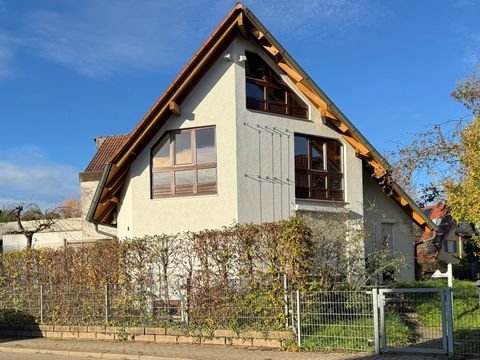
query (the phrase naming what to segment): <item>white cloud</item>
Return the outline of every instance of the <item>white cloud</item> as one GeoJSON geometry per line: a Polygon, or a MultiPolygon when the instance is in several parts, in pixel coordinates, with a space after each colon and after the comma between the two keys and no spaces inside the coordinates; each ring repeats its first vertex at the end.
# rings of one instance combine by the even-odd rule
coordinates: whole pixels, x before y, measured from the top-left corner
{"type": "MultiPolygon", "coordinates": [[[[0,33],[0,79],[6,78],[12,75],[13,71],[13,64],[12,66],[13,58],[13,50],[12,46],[13,42],[12,39],[3,34],[0,33]]],[[[0,10],[1,8],[1,2],[0,4],[0,10]]]]}
{"type": "Polygon", "coordinates": [[[480,35],[476,34],[471,34],[469,37],[470,40],[467,46],[467,48],[463,57],[462,60],[464,62],[475,67],[476,66],[480,65],[480,35]]]}
{"type": "Polygon", "coordinates": [[[251,6],[253,11],[258,12],[260,20],[265,23],[267,27],[271,27],[276,33],[280,33],[284,36],[300,37],[306,35],[310,36],[331,37],[344,32],[354,26],[362,26],[374,24],[384,18],[390,16],[390,11],[381,3],[374,1],[342,0],[301,0],[294,3],[286,0],[276,1],[262,0],[253,2],[251,6]]]}
{"type": "Polygon", "coordinates": [[[66,199],[73,196],[78,196],[79,189],[78,176],[78,170],[68,165],[51,162],[39,148],[29,146],[10,149],[2,153],[0,157],[0,207],[10,205],[21,202],[34,202],[39,204],[43,207],[54,207],[66,199]]]}
{"type": "MultiPolygon", "coordinates": [[[[179,4],[172,2],[147,1],[139,3],[135,1],[124,0],[113,2],[81,1],[67,12],[49,11],[35,11],[26,16],[26,26],[24,38],[24,44],[31,52],[74,69],[82,74],[92,77],[104,76],[130,70],[151,70],[172,63],[172,60],[183,59],[187,56],[186,51],[190,43],[198,41],[197,35],[206,35],[205,28],[199,23],[206,22],[204,18],[195,15],[195,10],[205,12],[198,3],[190,2],[179,4]]],[[[208,11],[217,8],[213,6],[208,11]]]]}
{"type": "MultiPolygon", "coordinates": [[[[11,69],[13,50],[25,52],[31,56],[38,56],[63,65],[89,77],[101,77],[137,71],[155,71],[163,67],[184,62],[233,6],[234,2],[213,2],[209,0],[162,1],[148,0],[141,1],[127,0],[108,1],[88,0],[64,3],[55,9],[48,8],[46,4],[38,3],[19,13],[10,13],[0,0],[0,14],[8,18],[16,17],[15,44],[2,42],[0,36],[0,76],[6,76],[11,69]]],[[[387,13],[384,5],[376,0],[369,1],[343,0],[300,0],[294,3],[286,0],[252,0],[251,5],[254,12],[274,33],[298,38],[303,35],[327,37],[334,37],[353,26],[372,24],[387,13]]]]}

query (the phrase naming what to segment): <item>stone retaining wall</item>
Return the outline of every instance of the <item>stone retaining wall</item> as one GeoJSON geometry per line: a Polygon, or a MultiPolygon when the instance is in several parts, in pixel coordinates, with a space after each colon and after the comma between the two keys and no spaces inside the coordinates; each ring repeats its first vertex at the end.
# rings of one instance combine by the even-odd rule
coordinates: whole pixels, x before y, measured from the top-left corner
{"type": "Polygon", "coordinates": [[[163,328],[125,327],[85,326],[32,325],[19,326],[5,325],[0,325],[0,336],[17,337],[39,337],[59,339],[100,340],[134,341],[139,342],[164,343],[192,344],[221,345],[228,345],[250,347],[280,348],[285,345],[285,341],[293,339],[293,333],[286,331],[272,331],[267,333],[254,331],[245,332],[238,334],[231,330],[217,330],[212,334],[209,335],[198,333],[198,335],[185,334],[181,329],[163,328]]]}

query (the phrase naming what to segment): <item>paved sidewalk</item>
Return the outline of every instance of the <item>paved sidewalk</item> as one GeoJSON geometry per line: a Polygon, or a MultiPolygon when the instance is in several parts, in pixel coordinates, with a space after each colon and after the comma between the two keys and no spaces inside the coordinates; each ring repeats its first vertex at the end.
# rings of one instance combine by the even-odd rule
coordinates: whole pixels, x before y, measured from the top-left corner
{"type": "MultiPolygon", "coordinates": [[[[334,353],[310,352],[295,353],[276,350],[268,350],[251,348],[247,349],[230,346],[199,345],[163,344],[124,342],[73,340],[58,340],[39,338],[32,339],[16,338],[5,338],[0,340],[0,351],[5,352],[54,354],[72,357],[76,356],[80,357],[101,359],[156,360],[271,360],[311,360],[315,359],[336,360],[347,360],[351,359],[366,360],[375,360],[379,359],[392,360],[419,360],[448,359],[443,356],[403,354],[379,355],[374,355],[366,353],[342,354],[334,353]]],[[[36,359],[32,355],[32,360],[36,359]]]]}

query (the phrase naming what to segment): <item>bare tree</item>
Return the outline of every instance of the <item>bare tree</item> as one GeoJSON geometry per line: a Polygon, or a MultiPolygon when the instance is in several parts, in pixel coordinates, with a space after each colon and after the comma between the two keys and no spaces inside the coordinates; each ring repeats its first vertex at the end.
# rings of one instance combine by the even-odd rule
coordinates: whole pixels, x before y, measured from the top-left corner
{"type": "Polygon", "coordinates": [[[18,230],[13,230],[9,232],[12,234],[23,234],[27,240],[27,248],[31,250],[33,243],[33,238],[35,234],[52,228],[59,218],[59,213],[55,210],[48,210],[43,213],[37,204],[30,204],[27,206],[19,205],[12,210],[11,213],[14,217],[18,227],[18,230]],[[30,224],[24,224],[27,220],[30,224]]]}

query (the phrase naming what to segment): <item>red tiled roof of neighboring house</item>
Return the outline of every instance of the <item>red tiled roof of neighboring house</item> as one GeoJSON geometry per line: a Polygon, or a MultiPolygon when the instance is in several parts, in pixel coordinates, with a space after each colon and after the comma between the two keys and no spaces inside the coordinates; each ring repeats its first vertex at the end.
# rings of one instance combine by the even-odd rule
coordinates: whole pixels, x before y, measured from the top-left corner
{"type": "MultiPolygon", "coordinates": [[[[429,217],[433,221],[438,225],[440,220],[437,219],[442,219],[448,214],[448,210],[449,210],[447,205],[442,203],[438,203],[438,204],[433,205],[422,208],[422,209],[429,217]]],[[[430,238],[432,234],[432,230],[428,230],[423,233],[420,240],[424,240],[430,238]]]]}
{"type": "Polygon", "coordinates": [[[429,230],[423,232],[422,236],[417,240],[417,257],[420,263],[435,261],[443,245],[445,239],[453,226],[455,226],[455,223],[450,214],[448,206],[442,202],[434,205],[425,207],[422,209],[438,227],[438,229],[433,240],[432,237],[433,233],[429,230]]]}
{"type": "Polygon", "coordinates": [[[106,136],[101,145],[88,165],[85,170],[85,172],[100,172],[104,170],[105,164],[111,160],[111,159],[117,152],[126,142],[130,135],[128,134],[118,135],[106,136]]]}

